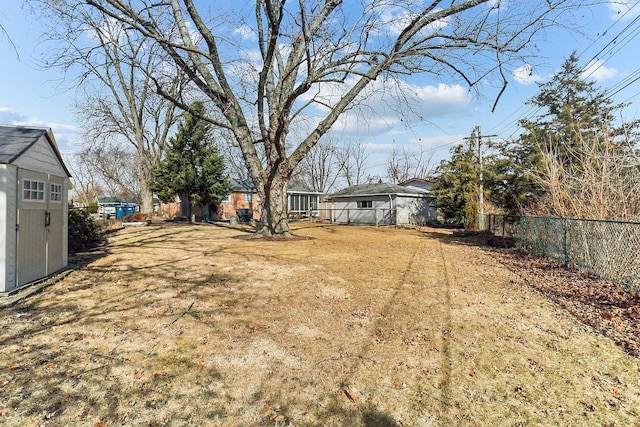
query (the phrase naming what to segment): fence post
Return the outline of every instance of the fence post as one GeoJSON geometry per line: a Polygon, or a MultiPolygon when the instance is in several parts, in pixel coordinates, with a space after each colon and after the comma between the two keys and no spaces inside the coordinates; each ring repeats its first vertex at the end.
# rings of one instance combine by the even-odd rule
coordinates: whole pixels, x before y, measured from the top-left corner
{"type": "Polygon", "coordinates": [[[563,218],[563,246],[564,266],[568,266],[569,261],[568,250],[568,222],[567,218],[563,218]]]}
{"type": "Polygon", "coordinates": [[[375,209],[374,207],[375,224],[376,228],[377,228],[379,224],[378,223],[378,208],[376,207],[375,209]]]}

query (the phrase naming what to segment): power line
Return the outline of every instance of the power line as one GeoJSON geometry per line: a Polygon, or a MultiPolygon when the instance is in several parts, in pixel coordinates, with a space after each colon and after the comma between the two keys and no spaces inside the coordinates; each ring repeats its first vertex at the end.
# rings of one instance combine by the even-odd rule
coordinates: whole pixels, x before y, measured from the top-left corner
{"type": "MultiPolygon", "coordinates": [[[[584,73],[589,65],[594,63],[600,55],[610,49],[609,56],[592,69],[587,77],[591,76],[595,71],[601,67],[631,41],[640,34],[640,28],[637,28],[630,34],[621,39],[624,34],[640,21],[640,16],[637,16],[628,24],[622,29],[601,49],[588,61],[576,71],[576,76],[584,73]],[[624,43],[618,43],[620,38],[624,43]]],[[[525,117],[532,116],[542,109],[539,107],[531,107],[511,123],[504,125],[516,112],[525,107],[524,104],[492,128],[492,131],[499,126],[503,126],[494,132],[501,134],[510,127],[514,126],[525,117]]],[[[623,19],[635,8],[640,4],[640,0],[638,0],[615,20],[612,24],[577,56],[581,56],[592,47],[593,47],[598,40],[603,38],[609,31],[623,19]]],[[[628,76],[608,90],[614,90],[613,94],[607,94],[607,89],[604,93],[608,96],[613,96],[639,79],[634,78],[626,84],[622,84],[631,77],[628,76]],[[615,88],[620,85],[623,85],[618,89],[615,88]]],[[[518,129],[516,128],[506,139],[512,138],[518,129]]],[[[631,74],[634,76],[640,72],[640,68],[631,74]]]]}

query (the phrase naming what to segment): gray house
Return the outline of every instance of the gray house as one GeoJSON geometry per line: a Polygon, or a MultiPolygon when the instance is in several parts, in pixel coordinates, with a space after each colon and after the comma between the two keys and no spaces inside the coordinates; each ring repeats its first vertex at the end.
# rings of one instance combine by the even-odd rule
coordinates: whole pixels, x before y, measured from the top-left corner
{"type": "Polygon", "coordinates": [[[45,277],[67,266],[68,228],[68,214],[67,193],[70,174],[61,157],[51,129],[43,128],[0,125],[0,294],[8,294],[24,285],[45,277]]]}
{"type": "Polygon", "coordinates": [[[339,191],[329,196],[328,200],[331,204],[331,222],[353,224],[383,224],[388,225],[419,224],[437,220],[437,213],[433,203],[433,199],[426,188],[420,188],[420,184],[411,180],[399,185],[386,183],[354,185],[339,191]]]}

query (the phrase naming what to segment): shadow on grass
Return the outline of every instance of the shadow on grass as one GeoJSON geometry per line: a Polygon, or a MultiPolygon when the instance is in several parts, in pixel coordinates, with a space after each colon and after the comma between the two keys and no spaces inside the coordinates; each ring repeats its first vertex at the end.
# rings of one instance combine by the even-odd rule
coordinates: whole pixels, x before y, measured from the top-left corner
{"type": "MultiPolygon", "coordinates": [[[[162,391],[178,378],[198,368],[203,380],[189,386],[204,394],[209,393],[210,379],[223,378],[216,368],[194,366],[187,360],[163,356],[162,340],[172,335],[172,321],[186,314],[209,327],[214,313],[223,308],[231,313],[237,311],[235,294],[229,291],[233,286],[234,278],[213,268],[197,274],[179,267],[184,258],[160,259],[144,268],[133,263],[120,264],[119,260],[132,256],[130,249],[151,246],[167,246],[168,253],[214,258],[222,244],[206,251],[175,226],[159,231],[139,230],[121,239],[116,248],[108,245],[75,254],[69,258],[69,267],[75,270],[69,278],[30,296],[0,310],[0,358],[8,362],[7,369],[0,370],[0,385],[4,391],[0,398],[0,425],[17,425],[26,419],[47,420],[55,425],[60,416],[74,417],[79,424],[92,426],[95,422],[126,425],[133,406],[152,413],[154,409],[164,407],[174,396],[162,391]],[[137,365],[141,376],[143,367],[150,374],[139,378],[114,374],[131,368],[132,360],[139,359],[146,363],[137,365]],[[151,327],[141,327],[139,321],[150,316],[156,317],[151,327]],[[114,257],[110,264],[95,262],[108,255],[114,257]],[[169,301],[163,294],[168,289],[175,294],[169,301]],[[191,312],[188,300],[198,301],[191,312]],[[132,286],[137,280],[146,284],[142,287],[132,286]],[[121,349],[120,344],[131,344],[131,349],[121,349]],[[209,299],[200,297],[203,291],[209,299]]],[[[201,419],[225,417],[225,406],[211,405],[202,408],[194,407],[192,412],[201,419]]],[[[173,411],[172,421],[180,425],[191,425],[193,421],[189,412],[173,411]]],[[[149,425],[165,425],[167,421],[149,416],[149,425]]],[[[214,241],[216,228],[211,227],[214,241]]]]}
{"type": "Polygon", "coordinates": [[[370,408],[364,412],[362,416],[362,422],[365,427],[393,427],[400,426],[389,414],[375,410],[374,408],[370,408]]]}
{"type": "Polygon", "coordinates": [[[511,249],[514,243],[508,239],[499,238],[494,236],[489,232],[483,231],[472,232],[460,230],[449,232],[445,230],[424,228],[416,230],[426,238],[436,240],[446,244],[470,246],[488,249],[494,248],[497,249],[511,249]]]}

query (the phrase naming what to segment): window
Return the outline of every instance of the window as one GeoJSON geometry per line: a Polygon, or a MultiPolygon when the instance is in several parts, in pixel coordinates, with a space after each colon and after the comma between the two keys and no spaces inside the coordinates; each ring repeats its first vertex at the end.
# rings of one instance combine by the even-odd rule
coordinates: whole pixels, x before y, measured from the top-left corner
{"type": "Polygon", "coordinates": [[[319,196],[317,195],[311,195],[310,198],[310,209],[313,210],[317,210],[319,205],[319,196]]]}
{"type": "Polygon", "coordinates": [[[230,202],[228,203],[232,202],[232,198],[231,193],[227,195],[226,198],[223,199],[222,202],[230,202]]]}
{"type": "Polygon", "coordinates": [[[248,203],[252,203],[253,201],[253,193],[244,193],[244,201],[248,203]]]}
{"type": "Polygon", "coordinates": [[[25,179],[23,182],[23,200],[44,201],[44,193],[45,183],[41,181],[29,180],[25,179]]]}
{"type": "Polygon", "coordinates": [[[357,201],[357,207],[360,208],[372,208],[372,201],[370,200],[365,200],[363,201],[357,201]]]}
{"type": "Polygon", "coordinates": [[[55,202],[62,202],[62,185],[60,184],[51,184],[50,191],[50,201],[55,202]]]}

